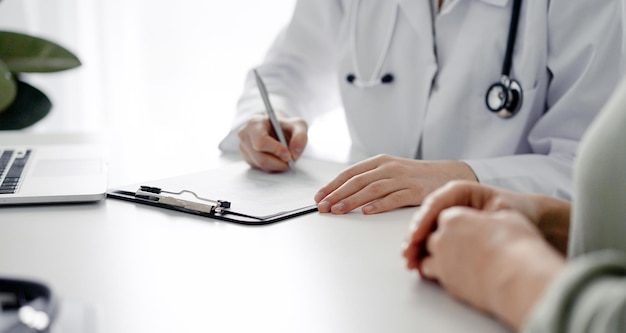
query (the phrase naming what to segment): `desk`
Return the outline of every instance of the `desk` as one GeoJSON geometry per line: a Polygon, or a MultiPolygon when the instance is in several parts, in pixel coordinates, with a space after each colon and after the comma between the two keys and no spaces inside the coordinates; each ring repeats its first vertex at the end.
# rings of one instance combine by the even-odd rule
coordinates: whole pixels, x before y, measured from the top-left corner
{"type": "MultiPolygon", "coordinates": [[[[422,280],[414,273],[406,271],[401,254],[401,244],[414,209],[404,209],[366,217],[357,211],[341,216],[315,213],[269,226],[249,227],[219,222],[185,214],[108,199],[96,204],[3,208],[0,212],[0,275],[42,279],[49,283],[63,300],[85,304],[93,309],[95,333],[168,332],[395,332],[507,332],[507,328],[453,299],[435,284],[422,280]]],[[[230,163],[244,163],[240,161],[224,161],[223,168],[230,163]]]]}

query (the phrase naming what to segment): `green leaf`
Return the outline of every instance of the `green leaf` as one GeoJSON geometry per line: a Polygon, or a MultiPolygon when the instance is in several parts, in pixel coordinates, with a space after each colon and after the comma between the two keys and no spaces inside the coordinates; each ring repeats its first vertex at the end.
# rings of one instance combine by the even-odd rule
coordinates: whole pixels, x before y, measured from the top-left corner
{"type": "Polygon", "coordinates": [[[69,51],[55,43],[36,37],[14,32],[0,31],[0,59],[6,63],[11,72],[17,73],[26,72],[53,72],[65,70],[77,67],[81,65],[79,59],[69,51]]]}
{"type": "Polygon", "coordinates": [[[17,92],[17,86],[14,78],[6,64],[0,61],[0,113],[8,107],[14,100],[16,96],[17,92]]]}
{"type": "Polygon", "coordinates": [[[21,81],[17,81],[17,95],[13,103],[2,113],[0,113],[0,130],[13,130],[22,129],[32,125],[46,116],[52,108],[52,104],[45,94],[37,89],[28,84],[21,81]]]}

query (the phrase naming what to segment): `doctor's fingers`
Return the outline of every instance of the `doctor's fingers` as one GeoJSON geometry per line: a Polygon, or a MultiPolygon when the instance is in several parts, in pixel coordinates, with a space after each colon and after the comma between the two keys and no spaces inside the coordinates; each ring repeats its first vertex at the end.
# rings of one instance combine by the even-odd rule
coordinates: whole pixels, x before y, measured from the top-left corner
{"type": "Polygon", "coordinates": [[[240,146],[243,146],[247,152],[252,152],[254,151],[274,155],[286,162],[291,160],[291,154],[287,147],[280,143],[277,138],[272,136],[270,133],[271,126],[267,117],[261,116],[256,116],[250,120],[247,124],[238,131],[238,135],[240,140],[240,146]]]}
{"type": "Polygon", "coordinates": [[[246,145],[242,142],[240,142],[239,149],[245,161],[251,166],[255,168],[260,169],[267,172],[280,172],[288,170],[289,166],[287,162],[286,162],[274,155],[262,152],[252,149],[250,145],[246,145]]]}
{"type": "Polygon", "coordinates": [[[308,127],[307,123],[303,120],[298,118],[289,118],[291,119],[281,120],[280,122],[285,134],[289,147],[288,147],[292,157],[295,160],[301,156],[308,141],[308,127]]]}
{"type": "MultiPolygon", "coordinates": [[[[378,156],[359,162],[343,170],[332,180],[327,184],[321,188],[315,196],[315,201],[318,203],[324,199],[330,194],[342,187],[349,181],[353,181],[353,179],[366,173],[380,168],[390,161],[396,158],[388,155],[378,155],[378,156]]],[[[377,178],[366,179],[362,177],[356,182],[360,181],[364,184],[359,185],[359,189],[377,179],[391,177],[393,173],[389,176],[380,176],[377,178]]],[[[355,189],[352,193],[356,191],[355,189]]]]}
{"type": "Polygon", "coordinates": [[[337,190],[332,193],[321,201],[318,206],[320,212],[331,212],[335,214],[342,214],[347,213],[358,207],[365,205],[362,210],[364,214],[371,214],[378,213],[406,206],[417,205],[414,200],[415,196],[401,179],[379,179],[368,182],[364,186],[360,178],[367,178],[367,173],[353,178],[337,190]]]}
{"type": "Polygon", "coordinates": [[[261,114],[257,114],[252,117],[239,129],[238,134],[240,140],[247,140],[254,137],[263,135],[269,133],[271,129],[271,124],[267,115],[261,114]]]}
{"type": "Polygon", "coordinates": [[[420,197],[415,194],[414,189],[404,187],[391,191],[387,194],[368,203],[364,203],[362,210],[363,214],[376,214],[403,207],[417,206],[421,200],[415,199],[420,197]]]}

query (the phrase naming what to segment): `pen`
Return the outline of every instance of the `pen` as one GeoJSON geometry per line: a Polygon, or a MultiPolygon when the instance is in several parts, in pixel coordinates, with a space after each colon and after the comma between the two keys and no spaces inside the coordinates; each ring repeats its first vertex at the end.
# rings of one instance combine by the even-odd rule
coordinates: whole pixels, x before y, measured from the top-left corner
{"type": "MultiPolygon", "coordinates": [[[[269,98],[268,93],[264,84],[261,78],[256,69],[254,69],[254,72],[257,84],[272,126],[277,136],[280,143],[289,148],[285,138],[284,133],[272,107],[269,98]]],[[[293,158],[287,162],[291,171],[295,172],[295,166],[294,168],[293,158]]]]}

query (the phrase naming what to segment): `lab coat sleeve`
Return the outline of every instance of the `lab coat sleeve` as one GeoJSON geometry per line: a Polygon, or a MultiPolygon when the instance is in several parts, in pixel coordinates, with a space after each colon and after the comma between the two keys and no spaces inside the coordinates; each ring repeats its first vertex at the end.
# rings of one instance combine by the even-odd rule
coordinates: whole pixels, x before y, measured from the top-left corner
{"type": "Polygon", "coordinates": [[[518,155],[497,158],[469,160],[465,161],[472,169],[481,183],[527,192],[536,192],[571,199],[572,185],[572,167],[580,140],[589,125],[601,109],[619,82],[623,65],[622,45],[624,34],[620,0],[589,1],[585,0],[553,0],[548,3],[548,40],[547,69],[550,79],[547,90],[546,101],[546,112],[530,129],[527,140],[532,150],[532,154],[518,155]]]}
{"type": "MultiPolygon", "coordinates": [[[[343,11],[341,0],[298,0],[291,21],[279,35],[267,53],[263,63],[257,68],[268,90],[273,108],[284,115],[303,118],[309,125],[317,116],[340,106],[339,90],[337,85],[336,66],[335,58],[337,53],[336,41],[343,11]]],[[[223,151],[235,151],[238,146],[237,129],[255,114],[265,112],[265,108],[258,91],[252,70],[247,75],[244,91],[238,103],[236,115],[230,132],[218,147],[223,151]]]]}
{"type": "Polygon", "coordinates": [[[609,333],[626,332],[626,253],[614,251],[600,251],[579,257],[570,262],[564,272],[551,282],[542,296],[532,309],[523,326],[522,333],[567,333],[600,332],[609,333]]]}

